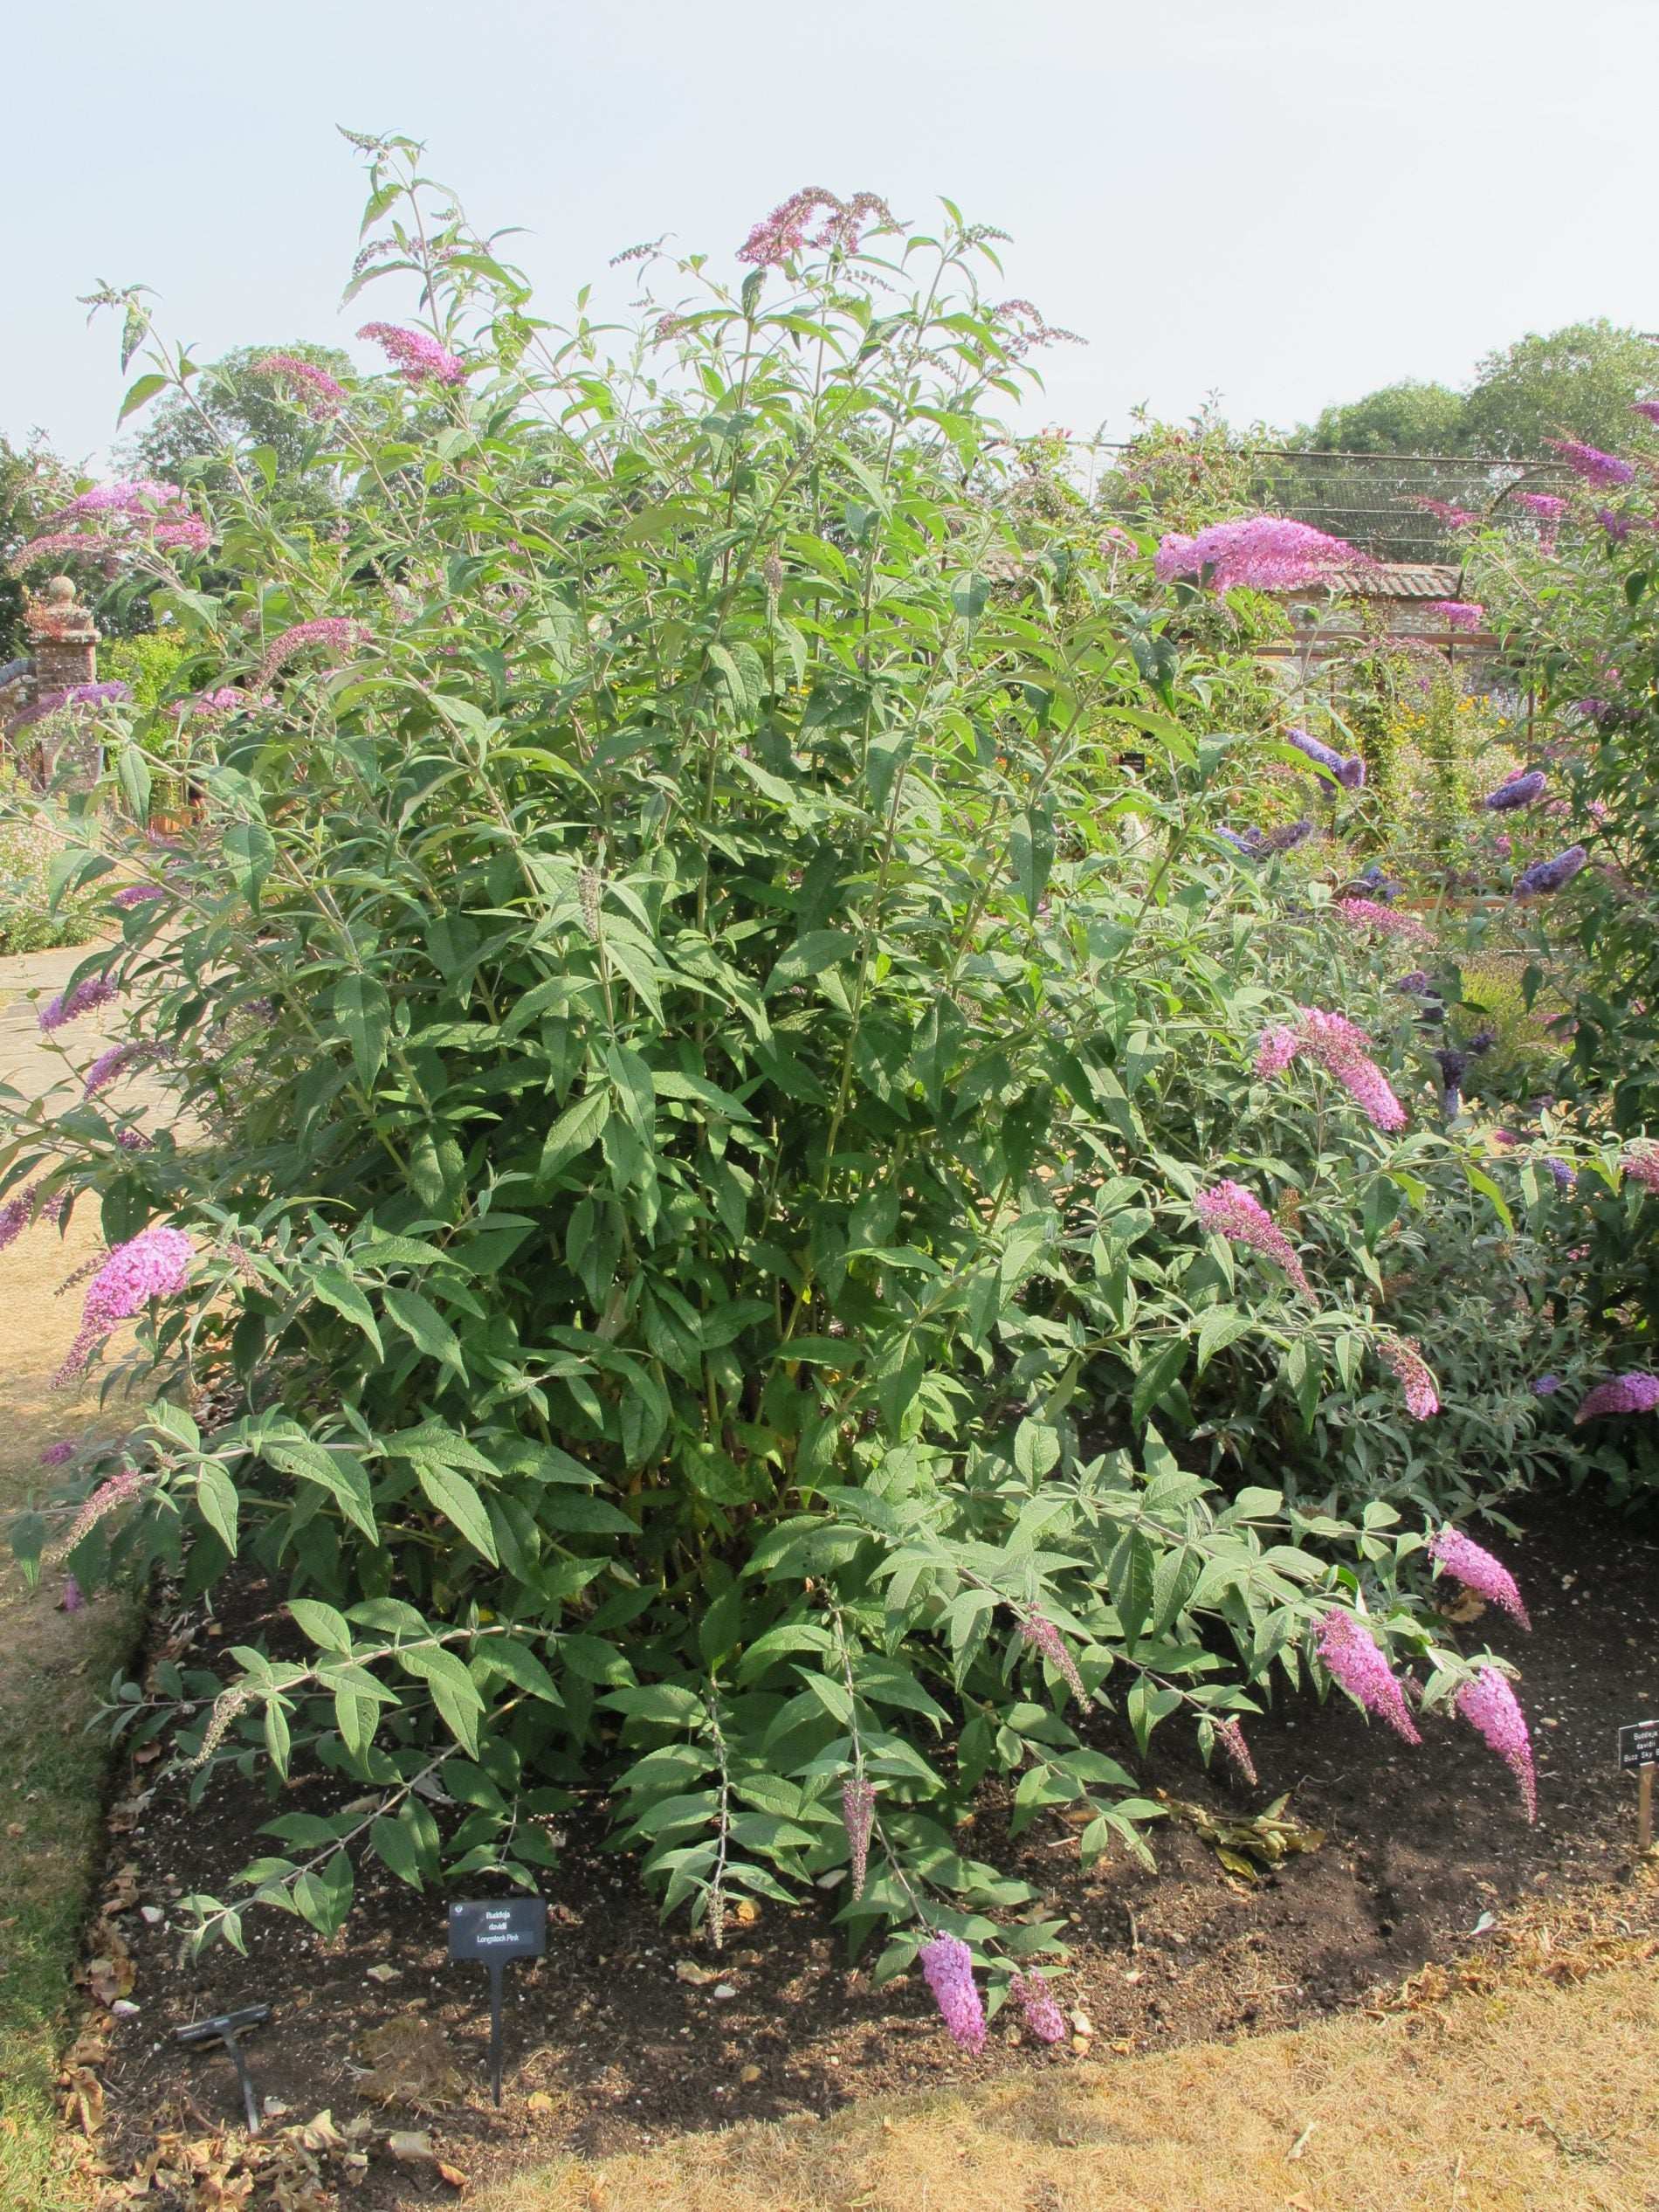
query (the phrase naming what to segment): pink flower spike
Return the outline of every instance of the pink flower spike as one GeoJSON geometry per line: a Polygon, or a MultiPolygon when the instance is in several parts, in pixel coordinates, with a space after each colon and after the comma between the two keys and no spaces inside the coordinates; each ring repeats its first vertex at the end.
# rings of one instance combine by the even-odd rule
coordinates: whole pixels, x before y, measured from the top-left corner
{"type": "Polygon", "coordinates": [[[469,372],[466,364],[430,334],[380,322],[370,322],[359,328],[357,337],[372,341],[384,350],[396,373],[407,383],[416,386],[429,380],[450,388],[464,384],[469,372]]]}
{"type": "Polygon", "coordinates": [[[1256,1787],[1258,1781],[1257,1773],[1240,1723],[1236,1717],[1211,1718],[1215,1738],[1239,1779],[1249,1787],[1256,1787]]]}
{"type": "Polygon", "coordinates": [[[1091,1703],[1070,1651],[1057,1627],[1038,1610],[1033,1609],[1022,1616],[1019,1625],[1022,1637],[1062,1675],[1072,1694],[1086,1707],[1091,1703]]]}
{"type": "Polygon", "coordinates": [[[1414,915],[1396,912],[1387,905],[1361,897],[1346,897],[1335,902],[1335,911],[1357,928],[1367,929],[1408,943],[1425,944],[1432,941],[1432,933],[1414,915]]]}
{"type": "Polygon", "coordinates": [[[325,420],[338,413],[345,403],[346,393],[337,381],[316,365],[295,355],[275,352],[251,363],[250,374],[273,377],[297,387],[306,396],[305,403],[313,420],[325,420]]]}
{"type": "Polygon", "coordinates": [[[1401,1685],[1374,1640],[1353,1613],[1333,1606],[1315,1623],[1314,1640],[1318,1657],[1333,1680],[1356,1699],[1365,1710],[1384,1719],[1408,1743],[1418,1744],[1422,1738],[1409,1718],[1401,1685]]]}
{"type": "Polygon", "coordinates": [[[1271,1024],[1264,1030],[1259,1039],[1254,1072],[1258,1080],[1267,1080],[1283,1072],[1295,1059],[1302,1049],[1302,1042],[1294,1030],[1283,1024],[1271,1024]]]}
{"type": "Polygon", "coordinates": [[[91,976],[83,979],[66,993],[59,993],[38,1010],[38,1017],[40,1031],[50,1033],[87,1013],[97,1010],[118,996],[117,987],[103,976],[91,976]]]}
{"type": "Polygon", "coordinates": [[[1484,618],[1485,610],[1482,603],[1449,600],[1431,603],[1428,612],[1439,615],[1450,629],[1463,631],[1473,631],[1478,629],[1484,618]]]}
{"type": "Polygon", "coordinates": [[[253,681],[261,685],[298,652],[313,645],[321,645],[347,655],[357,650],[372,634],[368,624],[345,617],[321,617],[293,625],[279,635],[268,648],[253,681]]]}
{"type": "Polygon", "coordinates": [[[1495,1556],[1457,1529],[1448,1526],[1438,1531],[1427,1548],[1443,1572],[1468,1589],[1511,1613],[1529,1631],[1532,1624],[1513,1576],[1495,1556]]]}
{"type": "Polygon", "coordinates": [[[1391,1334],[1379,1338],[1376,1347],[1380,1356],[1401,1383],[1407,1410],[1416,1420],[1428,1419],[1440,1411],[1440,1403],[1433,1376],[1422,1358],[1419,1347],[1412,1340],[1391,1334]]]}
{"type": "Polygon", "coordinates": [[[1659,1142],[1644,1138],[1631,1142],[1621,1161],[1624,1175],[1650,1191],[1659,1195],[1659,1142]]]}
{"type": "Polygon", "coordinates": [[[1259,516],[1210,525],[1191,537],[1174,533],[1162,539],[1154,560],[1154,573],[1166,583],[1181,576],[1199,580],[1218,594],[1240,587],[1266,591],[1292,589],[1320,581],[1334,570],[1367,566],[1366,558],[1350,545],[1304,523],[1277,516],[1259,516]]]}
{"type": "Polygon", "coordinates": [[[1039,2040],[1052,2044],[1064,2041],[1066,2030],[1064,2016],[1047,1984],[1038,1975],[1015,1972],[1010,1979],[1009,1994],[1020,2002],[1027,2027],[1039,2040]]]}
{"type": "Polygon", "coordinates": [[[80,1329],[53,1382],[57,1387],[66,1387],[83,1371],[94,1347],[120,1321],[136,1316],[152,1299],[174,1296],[184,1286],[196,1249],[194,1241],[185,1231],[156,1224],[110,1251],[93,1276],[86,1293],[80,1329]]]}
{"type": "Polygon", "coordinates": [[[1304,1298],[1314,1297],[1301,1261],[1286,1235],[1249,1190],[1229,1179],[1199,1192],[1194,1199],[1194,1210],[1205,1229],[1256,1251],[1275,1261],[1304,1298]]]}
{"type": "Polygon", "coordinates": [[[72,1574],[65,1577],[59,1609],[68,1614],[77,1613],[85,1608],[86,1601],[77,1579],[72,1574]]]}
{"type": "Polygon", "coordinates": [[[1517,1781],[1529,1823],[1537,1822],[1537,1789],[1532,1752],[1525,1716],[1507,1678],[1495,1664],[1485,1661],[1478,1663],[1476,1675],[1458,1690],[1454,1699],[1455,1711],[1471,1725],[1511,1769],[1517,1781]]]}
{"type": "Polygon", "coordinates": [[[60,1440],[47,1446],[39,1456],[40,1464],[50,1466],[65,1464],[75,1456],[76,1447],[70,1440],[60,1440]]]}
{"type": "Polygon", "coordinates": [[[977,2056],[983,2049],[987,2033],[982,2004],[974,1977],[972,1954],[968,1945],[957,1936],[940,1933],[920,1947],[919,1954],[927,1982],[949,2034],[958,2045],[977,2056]]]}

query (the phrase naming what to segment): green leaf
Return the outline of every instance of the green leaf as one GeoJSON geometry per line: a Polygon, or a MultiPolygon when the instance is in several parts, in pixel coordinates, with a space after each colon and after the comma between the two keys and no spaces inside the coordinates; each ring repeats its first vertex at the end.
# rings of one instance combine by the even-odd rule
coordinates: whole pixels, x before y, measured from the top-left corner
{"type": "Polygon", "coordinates": [[[141,376],[133,382],[124,396],[118,412],[117,427],[132,415],[141,409],[167,387],[168,378],[162,374],[151,372],[141,376]]]}
{"type": "Polygon", "coordinates": [[[475,1485],[465,1474],[420,1454],[413,1459],[420,1488],[433,1506],[492,1565],[500,1564],[495,1540],[485,1506],[475,1485]]]}
{"type": "Polygon", "coordinates": [[[258,909],[261,888],[268,877],[276,858],[276,845],[268,830],[260,823],[237,822],[225,830],[221,840],[221,851],[234,884],[251,906],[258,909]]]}
{"type": "Polygon", "coordinates": [[[381,1538],[372,1506],[370,1486],[366,1469],[355,1455],[347,1451],[322,1447],[306,1440],[275,1439],[260,1443],[260,1456],[277,1471],[319,1484],[333,1494],[348,1519],[376,1545],[381,1538]]]}
{"type": "Polygon", "coordinates": [[[236,1485],[224,1468],[210,1462],[203,1464],[197,1471],[196,1504],[203,1517],[233,1558],[237,1554],[239,1496],[236,1485]]]}
{"type": "Polygon", "coordinates": [[[382,1816],[374,1820],[368,1832],[369,1846],[390,1871],[417,1892],[423,1892],[424,1885],[420,1853],[412,1830],[400,1819],[382,1816]]]}
{"type": "Polygon", "coordinates": [[[1186,1364],[1188,1347],[1186,1340],[1178,1338],[1167,1344],[1149,1361],[1136,1376],[1131,1400],[1131,1417],[1136,1427],[1143,1425],[1161,1404],[1177,1382],[1186,1364]]]}
{"type": "Polygon", "coordinates": [[[288,1612],[311,1642],[322,1648],[348,1655],[354,1646],[350,1628],[343,1615],[333,1606],[320,1601],[296,1598],[288,1601],[288,1612]]]}
{"type": "Polygon", "coordinates": [[[341,1269],[325,1265],[316,1270],[310,1278],[310,1286],[314,1295],[352,1321],[372,1343],[378,1356],[384,1359],[384,1347],[375,1315],[368,1298],[356,1283],[341,1269]]]}
{"type": "Polygon", "coordinates": [[[342,976],[336,987],[333,1003],[335,1018],[349,1042],[359,1081],[366,1089],[372,1084],[384,1061],[391,1023],[391,1010],[388,993],[377,979],[358,971],[342,976]]]}
{"type": "Polygon", "coordinates": [[[458,1338],[435,1306],[421,1294],[404,1288],[388,1286],[382,1293],[387,1313],[423,1352],[453,1368],[457,1375],[465,1377],[465,1365],[458,1338]]]}
{"type": "Polygon", "coordinates": [[[586,1092],[561,1113],[546,1135],[536,1175],[537,1188],[544,1189],[564,1168],[592,1146],[602,1134],[611,1115],[610,1092],[602,1086],[586,1092]]]}

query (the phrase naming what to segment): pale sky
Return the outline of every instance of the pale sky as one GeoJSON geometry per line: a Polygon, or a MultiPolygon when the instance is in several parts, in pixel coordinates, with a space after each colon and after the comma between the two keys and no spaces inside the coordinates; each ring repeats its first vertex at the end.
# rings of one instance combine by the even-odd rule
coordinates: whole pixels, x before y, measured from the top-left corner
{"type": "Polygon", "coordinates": [[[555,320],[584,279],[605,283],[611,254],[664,231],[727,265],[753,220],[802,183],[881,192],[901,215],[929,220],[941,194],[1010,233],[1007,286],[1091,342],[1047,355],[1048,389],[1030,419],[1122,435],[1137,401],[1178,417],[1217,390],[1230,417],[1286,424],[1405,375],[1465,382],[1480,354],[1525,333],[1594,315],[1656,329],[1649,93],[1659,79],[1659,0],[82,0],[72,10],[20,4],[8,17],[0,153],[8,331],[0,352],[0,430],[17,439],[37,424],[73,459],[107,445],[120,392],[113,323],[87,328],[75,299],[101,278],[155,286],[159,323],[208,358],[238,343],[342,342],[370,314],[394,319],[413,303],[385,286],[338,311],[363,194],[357,158],[333,126],[423,137],[431,172],[456,188],[478,227],[527,226],[514,250],[555,320]]]}

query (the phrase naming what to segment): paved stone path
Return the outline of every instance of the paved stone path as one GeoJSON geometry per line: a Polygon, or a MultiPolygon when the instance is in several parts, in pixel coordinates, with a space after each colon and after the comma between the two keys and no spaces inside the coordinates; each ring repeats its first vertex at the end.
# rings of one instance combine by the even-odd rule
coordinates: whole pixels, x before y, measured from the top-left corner
{"type": "MultiPolygon", "coordinates": [[[[73,1096],[86,1069],[99,1054],[125,1036],[125,1023],[119,1002],[77,1021],[48,1037],[38,1028],[38,1007],[60,990],[96,947],[86,944],[0,958],[0,1082],[31,1102],[62,1086],[65,1104],[73,1096]]],[[[162,1096],[158,1088],[141,1075],[110,1086],[110,1100],[129,1108],[162,1096]]]]}

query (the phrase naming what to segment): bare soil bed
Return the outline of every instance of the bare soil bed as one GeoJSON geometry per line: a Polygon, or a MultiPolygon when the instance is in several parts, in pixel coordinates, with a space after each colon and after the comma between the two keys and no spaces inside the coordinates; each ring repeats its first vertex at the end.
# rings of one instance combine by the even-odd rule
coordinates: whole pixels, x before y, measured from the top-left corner
{"type": "MultiPolygon", "coordinates": [[[[131,1772],[112,1812],[109,1920],[133,1955],[132,2016],[115,2022],[105,2077],[107,2168],[125,2173],[158,2134],[229,2126],[238,2106],[228,2062],[178,2051],[173,2025],[257,2002],[274,2009],[248,2045],[258,2087],[296,2123],[327,2109],[338,2129],[367,2114],[360,2159],[329,2178],[365,2207],[453,2198],[437,2165],[394,2161],[384,2147],[394,2130],[428,2135],[439,2157],[475,2183],[565,2150],[611,2153],[737,2119],[827,2113],[853,2099],[1298,2025],[1365,2002],[1424,1964],[1477,1950],[1517,1902],[1628,1879],[1635,1848],[1635,1788],[1615,1768],[1617,1725],[1659,1712],[1659,1528],[1578,1499],[1532,1510],[1524,1541],[1503,1543],[1532,1609],[1533,1635],[1490,1613],[1472,1630],[1518,1663],[1539,1765],[1539,1823],[1526,1827],[1510,1774],[1466,1726],[1436,1719],[1416,1750],[1365,1722],[1346,1699],[1287,1700],[1249,1726],[1262,1788],[1247,1794],[1202,1771],[1181,1733],[1159,1734],[1142,1773],[1182,1811],[1156,1832],[1157,1875],[1119,1860],[1082,1874],[1071,1831],[1052,1821],[1009,1843],[994,1802],[975,1816],[974,1851],[1038,1883],[1068,1921],[1075,1954],[1059,1993],[1083,2022],[1074,2045],[1037,2049],[1002,2014],[978,2061],[953,2050],[917,1974],[880,1990],[848,1963],[827,1902],[732,1926],[723,1954],[656,1919],[628,1862],[602,1850],[602,1809],[571,1819],[562,1864],[547,1878],[548,1956],[509,1973],[505,2110],[489,2105],[483,1970],[445,1963],[444,1898],[418,1895],[372,1864],[361,1869],[357,1911],[334,1946],[286,1916],[252,1917],[246,1958],[223,1947],[185,1960],[176,1932],[144,1916],[196,1890],[229,1897],[235,1871],[271,1847],[256,1831],[277,1809],[328,1809],[349,1794],[328,1780],[301,1781],[276,1805],[242,1786],[220,1786],[196,1812],[153,1767],[131,1772]],[[1324,1838],[1246,1880],[1225,1865],[1201,1826],[1249,1818],[1289,1791],[1289,1813],[1324,1838]]],[[[270,1589],[250,1581],[217,1642],[286,1641],[270,1589]]],[[[1651,1885],[1630,1890],[1632,1926],[1653,1912],[1651,1885]]],[[[1101,1747],[1128,1755],[1110,1719],[1098,1726],[1101,1747]]]]}

